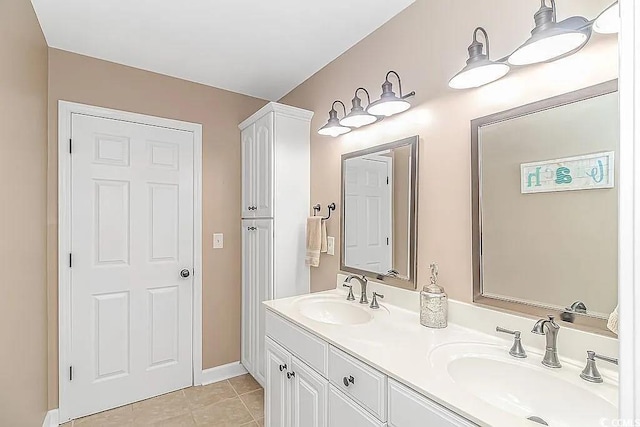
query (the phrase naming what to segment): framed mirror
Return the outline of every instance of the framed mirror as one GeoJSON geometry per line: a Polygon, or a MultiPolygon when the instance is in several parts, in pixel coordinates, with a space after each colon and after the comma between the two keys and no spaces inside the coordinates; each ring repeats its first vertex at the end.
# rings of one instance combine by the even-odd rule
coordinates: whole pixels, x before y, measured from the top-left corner
{"type": "Polygon", "coordinates": [[[359,151],[342,155],[341,228],[342,232],[341,271],[363,275],[391,285],[409,289],[416,289],[417,178],[418,136],[413,136],[405,139],[359,151]]]}
{"type": "Polygon", "coordinates": [[[616,162],[619,151],[619,122],[617,80],[602,84],[478,119],[472,121],[472,186],[474,302],[539,316],[555,314],[558,319],[608,334],[606,320],[617,307],[618,177],[616,162]]]}

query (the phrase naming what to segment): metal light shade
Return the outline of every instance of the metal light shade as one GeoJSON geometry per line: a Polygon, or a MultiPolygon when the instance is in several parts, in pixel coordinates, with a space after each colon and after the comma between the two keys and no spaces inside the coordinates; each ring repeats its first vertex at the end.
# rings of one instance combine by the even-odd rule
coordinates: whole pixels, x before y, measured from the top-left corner
{"type": "Polygon", "coordinates": [[[347,133],[351,131],[351,128],[341,125],[338,118],[338,114],[334,107],[335,103],[341,103],[344,109],[344,104],[340,101],[334,101],[332,108],[329,113],[329,119],[327,123],[317,131],[320,135],[336,137],[347,133]]]}
{"type": "Polygon", "coordinates": [[[593,25],[593,30],[598,33],[609,34],[618,33],[620,28],[620,14],[619,3],[616,1],[598,16],[595,21],[593,25]]]}
{"type": "Polygon", "coordinates": [[[368,106],[367,111],[370,115],[388,117],[405,111],[409,109],[412,105],[405,99],[415,95],[415,91],[403,96],[401,82],[399,75],[394,71],[389,71],[386,76],[385,81],[382,86],[382,94],[380,99],[372,103],[368,106]],[[400,94],[399,98],[393,91],[391,82],[388,79],[390,74],[394,74],[398,79],[400,94]]]}
{"type": "Polygon", "coordinates": [[[357,96],[357,92],[360,90],[364,91],[367,95],[368,101],[370,105],[369,93],[363,88],[358,88],[355,92],[354,98],[352,100],[352,109],[349,114],[340,120],[340,125],[348,127],[357,128],[371,124],[377,121],[378,117],[368,113],[361,105],[361,99],[357,96]]]}
{"type": "Polygon", "coordinates": [[[473,43],[468,48],[469,54],[469,58],[466,63],[466,66],[449,81],[449,86],[454,89],[463,89],[479,87],[497,80],[503,77],[509,72],[510,68],[507,64],[491,61],[489,58],[489,40],[486,31],[481,27],[474,29],[473,43]],[[483,54],[483,44],[477,41],[477,33],[482,31],[487,45],[486,54],[483,54]]]}
{"type": "Polygon", "coordinates": [[[571,17],[559,23],[556,20],[555,0],[551,0],[552,7],[546,6],[545,0],[541,0],[541,7],[534,16],[536,27],[531,31],[532,36],[509,57],[508,62],[514,65],[525,65],[549,61],[560,58],[577,50],[586,44],[591,34],[588,19],[581,17],[571,17]]]}

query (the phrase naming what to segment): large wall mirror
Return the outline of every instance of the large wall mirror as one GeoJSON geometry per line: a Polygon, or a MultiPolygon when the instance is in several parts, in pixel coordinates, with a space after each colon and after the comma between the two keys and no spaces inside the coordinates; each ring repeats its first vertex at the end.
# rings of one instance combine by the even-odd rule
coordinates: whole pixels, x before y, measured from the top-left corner
{"type": "Polygon", "coordinates": [[[617,307],[618,177],[619,123],[617,80],[595,86],[472,121],[474,302],[537,315],[554,314],[564,321],[606,333],[606,320],[617,307]]]}
{"type": "Polygon", "coordinates": [[[341,269],[347,272],[364,275],[391,285],[412,289],[416,288],[417,179],[418,137],[414,136],[402,140],[342,155],[342,211],[341,222],[342,236],[341,269]]]}

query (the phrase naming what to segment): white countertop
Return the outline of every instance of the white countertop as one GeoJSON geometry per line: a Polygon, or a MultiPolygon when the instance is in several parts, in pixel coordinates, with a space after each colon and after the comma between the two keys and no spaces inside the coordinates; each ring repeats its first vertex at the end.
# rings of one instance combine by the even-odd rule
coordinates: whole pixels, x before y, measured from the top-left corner
{"type": "MultiPolygon", "coordinates": [[[[450,323],[446,329],[430,329],[420,325],[418,313],[386,303],[381,303],[381,310],[369,310],[373,316],[372,320],[366,323],[354,325],[337,325],[324,323],[313,320],[300,313],[299,303],[305,299],[323,296],[344,300],[347,293],[340,290],[331,291],[264,302],[268,309],[313,334],[381,371],[392,378],[481,426],[533,427],[539,425],[491,405],[470,393],[454,382],[441,365],[436,365],[430,358],[431,351],[442,345],[456,343],[477,343],[500,347],[507,353],[513,341],[510,336],[503,339],[450,323]]],[[[605,384],[591,384],[576,378],[583,367],[576,362],[560,358],[564,364],[562,369],[553,370],[541,366],[542,354],[524,345],[530,357],[516,362],[529,364],[536,369],[550,370],[589,392],[598,387],[599,394],[617,407],[617,387],[605,378],[605,384]]],[[[594,426],[600,426],[599,420],[594,420],[594,426]]],[[[552,404],[562,405],[561,401],[552,404]]]]}

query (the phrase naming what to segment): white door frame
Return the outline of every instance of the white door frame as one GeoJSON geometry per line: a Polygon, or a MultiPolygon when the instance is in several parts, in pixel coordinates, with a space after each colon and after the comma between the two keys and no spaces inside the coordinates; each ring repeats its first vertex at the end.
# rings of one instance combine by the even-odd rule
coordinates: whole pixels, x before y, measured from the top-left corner
{"type": "Polygon", "coordinates": [[[640,419],[640,146],[640,68],[640,5],[634,0],[620,0],[621,24],[619,55],[620,61],[620,154],[619,251],[620,256],[619,263],[620,345],[620,385],[619,389],[620,417],[627,422],[640,419]]]}
{"type": "Polygon", "coordinates": [[[194,240],[193,292],[192,313],[192,366],[193,372],[192,377],[193,385],[200,385],[202,381],[202,125],[198,124],[109,109],[64,101],[59,101],[58,106],[58,267],[59,359],[59,419],[66,420],[70,403],[68,399],[71,319],[70,318],[70,279],[69,256],[71,245],[71,160],[69,153],[69,143],[71,136],[71,122],[72,114],[79,114],[192,132],[194,139],[194,240]]]}

